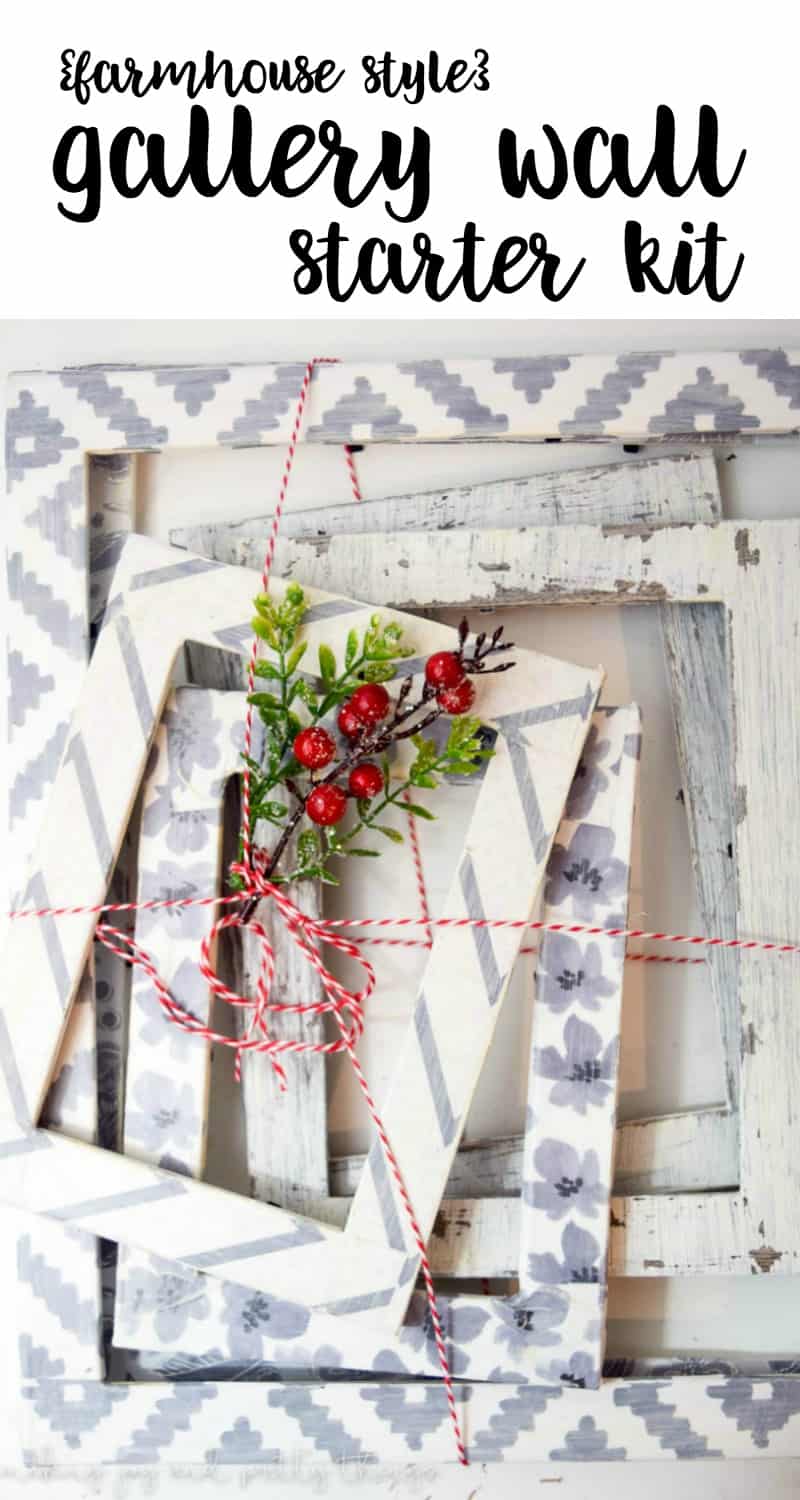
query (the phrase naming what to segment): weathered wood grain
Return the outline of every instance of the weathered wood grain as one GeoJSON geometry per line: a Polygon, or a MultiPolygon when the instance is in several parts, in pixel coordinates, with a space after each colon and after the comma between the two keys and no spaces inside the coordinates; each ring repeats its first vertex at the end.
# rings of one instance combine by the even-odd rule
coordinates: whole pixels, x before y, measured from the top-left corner
{"type": "MultiPolygon", "coordinates": [[[[738,1155],[731,1155],[727,1111],[721,1108],[620,1123],[617,1127],[614,1190],[619,1195],[725,1189],[737,1187],[739,1175],[738,1155]]],[[[494,1140],[463,1143],[456,1157],[445,1192],[448,1198],[504,1197],[518,1195],[521,1189],[522,1136],[511,1136],[494,1140]]],[[[365,1160],[363,1153],[331,1158],[329,1165],[331,1193],[339,1198],[353,1195],[365,1160]]]]}
{"type": "MultiPolygon", "coordinates": [[[[328,1197],[326,1073],[324,1056],[309,1052],[281,1054],[280,1062],[286,1076],[286,1091],[282,1092],[269,1056],[253,1052],[243,1055],[242,1080],[248,1169],[253,1197],[314,1216],[320,1202],[328,1197]]],[[[317,973],[301,955],[271,903],[260,902],[254,917],[267,931],[274,948],[275,968],[272,986],[273,997],[286,1003],[309,1005],[322,998],[322,987],[317,973]]],[[[263,951],[259,941],[245,931],[233,950],[236,961],[232,987],[247,996],[255,995],[263,951]]],[[[273,1037],[314,1042],[324,1041],[325,1029],[323,1016],[272,1013],[268,1029],[273,1037]]],[[[289,898],[308,916],[320,917],[322,908],[320,883],[305,881],[286,887],[289,898]]],[[[270,825],[260,824],[256,834],[262,847],[268,847],[276,832],[270,825]]],[[[297,840],[293,840],[286,853],[290,862],[297,840]]],[[[280,789],[276,789],[275,800],[280,800],[280,789]]]]}
{"type": "MultiPolygon", "coordinates": [[[[287,513],[281,535],[316,542],[323,550],[330,535],[465,529],[469,527],[575,524],[579,522],[615,527],[718,521],[722,513],[714,458],[707,453],[698,456],[651,459],[372,501],[287,513]]],[[[704,927],[735,934],[735,881],[732,877],[733,825],[730,800],[724,794],[732,763],[729,686],[720,632],[725,630],[720,611],[710,605],[662,606],[662,620],[671,682],[679,759],[682,768],[692,857],[704,927]],[[707,765],[716,769],[709,779],[707,765]]],[[[739,1044],[737,958],[731,953],[709,955],[710,982],[719,1017],[729,1111],[688,1112],[665,1122],[640,1121],[623,1124],[618,1131],[618,1160],[631,1192],[735,1185],[739,1179],[738,1108],[739,1044]],[[708,1165],[708,1176],[703,1180],[697,1151],[708,1165]]],[[[257,564],[265,547],[271,516],[181,529],[172,534],[173,542],[223,562],[257,564]]],[[[487,1143],[487,1164],[494,1159],[491,1144],[487,1143]]],[[[503,1181],[503,1166],[498,1162],[498,1185],[503,1181]]]]}
{"type": "MultiPolygon", "coordinates": [[[[718,605],[695,604],[684,606],[662,605],[661,615],[672,698],[676,737],[702,929],[727,937],[737,936],[737,874],[730,671],[726,646],[727,626],[724,612],[718,605]]],[[[740,1099],[740,1059],[739,956],[732,950],[715,950],[706,955],[711,990],[718,1015],[722,1043],[727,1101],[735,1117],[740,1099]]]]}
{"type": "MultiPolygon", "coordinates": [[[[800,816],[800,741],[797,713],[800,692],[800,548],[796,538],[768,528],[742,526],[734,532],[737,590],[729,615],[734,700],[739,718],[735,742],[735,793],[739,920],[743,934],[800,941],[800,865],[796,856],[800,816]],[[743,716],[753,732],[742,731],[743,716]]],[[[796,1272],[800,1257],[800,994],[797,960],[766,954],[753,964],[742,961],[742,1193],[745,1245],[753,1272],[780,1274],[796,1272]]]]}
{"type": "MultiPolygon", "coordinates": [[[[288,510],[281,523],[281,537],[315,542],[333,534],[367,534],[424,530],[449,530],[483,526],[510,527],[529,525],[587,524],[615,526],[630,524],[660,526],[688,520],[710,519],[720,509],[714,456],[708,454],[654,458],[431,491],[300,511],[288,510]]],[[[225,563],[239,563],[242,544],[252,542],[263,547],[273,517],[266,515],[243,520],[176,528],[169,534],[172,544],[225,563]]]]}

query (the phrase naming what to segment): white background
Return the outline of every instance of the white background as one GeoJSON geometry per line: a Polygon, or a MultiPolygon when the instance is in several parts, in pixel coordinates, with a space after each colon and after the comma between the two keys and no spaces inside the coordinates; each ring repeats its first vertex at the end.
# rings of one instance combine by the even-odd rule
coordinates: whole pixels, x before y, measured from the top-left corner
{"type": "MultiPolygon", "coordinates": [[[[653,348],[705,349],[800,345],[799,324],[585,323],[323,323],[111,323],[8,323],[0,326],[0,371],[100,361],[158,363],[305,358],[315,353],[350,358],[525,354],[653,348]]],[[[632,918],[686,927],[692,920],[684,822],[674,796],[678,783],[654,613],[641,611],[520,611],[513,614],[516,639],[577,660],[603,661],[610,671],[606,701],[637,695],[645,708],[647,733],[632,903],[632,918]]],[[[702,1349],[796,1352],[800,1347],[800,1308],[791,1282],[764,1277],[679,1285],[655,1280],[612,1284],[608,1346],[615,1353],[702,1349]]],[[[719,1058],[708,998],[703,984],[680,973],[634,971],[626,987],[622,1108],[630,1116],[719,1098],[719,1058]]],[[[276,451],[149,457],[138,525],[156,535],[193,518],[248,515],[271,508],[280,456],[276,451]]],[[[452,1470],[370,1473],[357,1480],[358,1493],[509,1497],[551,1479],[564,1495],[634,1496],[645,1482],[658,1500],[672,1493],[678,1476],[670,1462],[643,1466],[506,1467],[460,1474],[452,1470]]],[[[370,449],[357,459],[365,497],[599,462],[598,449],[529,447],[484,444],[370,449]]],[[[754,518],[800,514],[800,443],[788,442],[720,450],[720,477],[727,514],[754,518]]],[[[502,1133],[519,1125],[523,1077],[515,1060],[523,1043],[524,1019],[518,1008],[505,1021],[471,1124],[472,1134],[502,1133]]],[[[797,1465],[766,1461],[755,1466],[706,1463],[681,1467],[680,1484],[687,1497],[748,1495],[755,1484],[772,1496],[790,1492],[797,1465]]],[[[347,494],[347,478],[338,452],[302,448],[291,491],[294,505],[328,503],[347,494]]],[[[137,1479],[133,1474],[57,1477],[46,1487],[73,1493],[189,1494],[189,1484],[163,1470],[137,1479]]],[[[338,1478],[322,1466],[297,1475],[250,1474],[249,1485],[286,1493],[351,1492],[355,1479],[338,1478]]],[[[333,1085],[332,1121],[340,1147],[359,1144],[359,1128],[344,1074],[333,1085]]],[[[219,1472],[214,1487],[236,1489],[248,1476],[219,1472]]],[[[370,1075],[379,1070],[384,1041],[365,1052],[370,1075]]],[[[428,848],[434,887],[442,880],[435,847],[428,848]]],[[[12,1416],[6,1432],[6,1451],[11,1462],[14,1432],[12,1416]]],[[[38,1493],[43,1480],[25,1480],[25,1493],[38,1493]]],[[[621,456],[614,447],[601,453],[609,461],[621,456]]],[[[5,1351],[16,1362],[11,1341],[5,1351]]]]}
{"type": "MultiPolygon", "coordinates": [[[[127,7],[102,0],[39,0],[36,5],[5,6],[6,45],[0,52],[5,229],[0,256],[0,312],[21,316],[288,316],[301,318],[370,316],[487,317],[675,317],[743,317],[787,316],[797,311],[795,169],[796,127],[797,8],[783,0],[762,0],[757,8],[676,0],[664,6],[619,0],[611,7],[580,0],[554,5],[486,7],[467,0],[405,0],[394,8],[356,0],[337,5],[307,0],[301,6],[255,5],[249,0],[194,0],[191,5],[148,0],[127,7]],[[348,72],[333,94],[239,96],[254,113],[255,175],[264,175],[276,137],[287,124],[333,118],[363,155],[358,180],[374,168],[380,130],[397,130],[407,140],[414,122],[432,134],[432,200],[423,222],[398,226],[385,214],[378,189],[360,209],[338,209],[326,175],[301,199],[244,198],[229,185],[219,198],[204,201],[189,188],[170,201],[148,189],[137,200],[120,199],[108,183],[108,150],[113,135],[127,124],[166,135],[168,171],[176,178],[183,163],[189,103],[180,89],[166,89],[140,100],[107,94],[82,107],[59,88],[61,50],[90,48],[95,58],[182,61],[210,50],[241,65],[249,58],[334,57],[348,72]],[[569,269],[585,254],[590,261],[565,302],[545,303],[536,279],[516,295],[470,306],[459,292],[442,305],[386,292],[378,301],[362,293],[342,307],[294,293],[288,232],[299,225],[321,235],[334,217],[358,243],[373,233],[407,242],[422,227],[450,261],[452,240],[472,217],[492,247],[508,234],[543,233],[569,269]],[[495,158],[500,128],[515,128],[521,144],[543,149],[542,176],[547,171],[541,126],[554,124],[569,152],[580,130],[595,124],[631,137],[633,174],[640,177],[649,159],[656,106],[669,104],[678,115],[677,169],[685,177],[694,159],[698,107],[711,103],[720,117],[720,176],[726,181],[743,147],[748,159],[731,194],[712,200],[698,187],[673,200],[651,185],[640,199],[625,199],[616,188],[592,202],[571,186],[556,200],[510,198],[502,191],[495,158]],[[684,219],[699,233],[714,219],[727,239],[723,265],[745,252],[745,268],[730,301],[713,307],[702,291],[684,299],[631,291],[623,268],[622,235],[627,218],[641,219],[646,232],[676,246],[684,219]],[[415,59],[436,48],[443,60],[471,56],[479,46],[490,51],[490,92],[432,96],[417,106],[364,94],[359,59],[368,52],[415,59]],[[100,215],[93,224],[72,224],[59,214],[51,159],[64,130],[75,124],[97,125],[102,135],[104,192],[100,215]]],[[[211,175],[224,171],[233,103],[216,90],[198,99],[212,113],[211,175]]]]}

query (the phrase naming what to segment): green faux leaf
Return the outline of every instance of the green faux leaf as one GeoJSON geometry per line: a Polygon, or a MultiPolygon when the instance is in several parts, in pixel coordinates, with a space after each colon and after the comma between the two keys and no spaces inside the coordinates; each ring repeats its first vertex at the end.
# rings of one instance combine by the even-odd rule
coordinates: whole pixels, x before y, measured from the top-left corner
{"type": "Polygon", "coordinates": [[[308,642],[303,640],[292,650],[286,662],[286,676],[292,676],[295,672],[299,663],[307,650],[308,642]]]}
{"type": "Polygon", "coordinates": [[[303,679],[298,679],[293,685],[293,696],[298,696],[312,711],[316,711],[318,704],[318,698],[308,682],[303,679]]]}
{"type": "Polygon", "coordinates": [[[319,837],[315,831],[308,829],[300,834],[297,845],[299,863],[305,865],[320,858],[322,853],[319,837]]]}
{"type": "Polygon", "coordinates": [[[409,778],[413,786],[420,788],[435,789],[439,783],[437,778],[429,772],[421,771],[412,767],[409,773],[409,778]]]}
{"type": "Polygon", "coordinates": [[[288,813],[288,809],[286,805],[278,801],[270,800],[260,805],[259,809],[260,815],[272,821],[277,822],[283,821],[286,817],[288,813]]]}
{"type": "Polygon", "coordinates": [[[277,666],[269,660],[263,659],[259,659],[255,664],[254,671],[256,676],[274,680],[281,680],[281,674],[277,666]]]}
{"type": "Polygon", "coordinates": [[[435,820],[435,814],[423,806],[412,803],[404,803],[405,810],[415,816],[428,820],[435,820]]]}
{"type": "Polygon", "coordinates": [[[317,878],[324,884],[334,886],[339,886],[340,880],[324,867],[320,867],[317,878]]]}
{"type": "Polygon", "coordinates": [[[474,739],[481,727],[480,719],[473,716],[465,715],[454,718],[451,723],[448,738],[445,749],[448,755],[459,750],[469,741],[474,739]]]}
{"type": "Polygon", "coordinates": [[[395,675],[395,667],[389,663],[371,662],[358,674],[362,680],[372,683],[382,683],[393,679],[395,675]]]}
{"type": "Polygon", "coordinates": [[[358,635],[354,628],[349,631],[347,638],[345,652],[345,667],[349,669],[358,656],[358,635]]]}
{"type": "Polygon", "coordinates": [[[384,825],[372,824],[370,827],[379,832],[385,837],[395,844],[402,844],[404,841],[403,835],[397,829],[384,825]]]}
{"type": "Polygon", "coordinates": [[[329,683],[334,681],[337,673],[335,656],[332,650],[327,644],[324,643],[319,646],[319,663],[321,675],[325,682],[329,683]]]}
{"type": "Polygon", "coordinates": [[[251,620],[251,626],[255,634],[271,646],[273,650],[278,650],[278,641],[274,626],[258,614],[251,620]]]}
{"type": "Polygon", "coordinates": [[[281,707],[279,699],[273,694],[259,691],[249,694],[247,701],[255,706],[262,708],[273,708],[277,709],[281,707]]]}
{"type": "Polygon", "coordinates": [[[380,851],[357,847],[346,847],[343,852],[347,855],[357,857],[380,857],[380,851]]]}
{"type": "Polygon", "coordinates": [[[304,592],[301,586],[295,582],[291,582],[287,587],[285,593],[285,600],[292,608],[304,607],[306,602],[304,592]]]}

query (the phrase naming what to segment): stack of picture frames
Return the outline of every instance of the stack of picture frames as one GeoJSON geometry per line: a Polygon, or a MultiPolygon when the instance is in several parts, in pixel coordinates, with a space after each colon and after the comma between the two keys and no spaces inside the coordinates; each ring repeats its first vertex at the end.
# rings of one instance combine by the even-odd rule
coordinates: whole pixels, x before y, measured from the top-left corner
{"type": "MultiPolygon", "coordinates": [[[[287,1059],[289,1094],[278,1103],[268,1059],[248,1056],[243,1081],[250,1196],[204,1183],[212,1053],[165,1021],[147,984],[93,941],[95,917],[15,921],[2,964],[0,1150],[2,1233],[16,1240],[17,1281],[2,1287],[20,1350],[19,1431],[27,1464],[276,1463],[288,1458],[429,1463],[457,1458],[415,1247],[378,1141],[364,1157],[328,1158],[325,1062],[313,1054],[287,1059]]],[[[625,948],[621,940],[547,933],[531,968],[532,1032],[524,1135],[460,1147],[466,1117],[523,939],[519,929],[436,930],[381,1112],[443,1288],[440,1301],[462,1432],[472,1462],[800,1455],[800,1381],[794,1361],[603,1365],[607,1276],[796,1275],[800,1250],[797,969],[794,957],[709,953],[706,973],[724,1050],[727,1099],[718,1109],[616,1124],[617,1064],[625,948]]],[[[798,431],[800,354],[754,351],[698,356],[633,355],[318,367],[304,420],[302,442],[598,441],[596,467],[447,491],[286,513],[271,588],[298,579],[310,597],[308,661],[378,610],[401,619],[415,651],[400,671],[419,674],[426,654],[452,644],[452,631],[428,616],[433,609],[655,603],[661,614],[702,927],[721,936],[797,938],[798,862],[775,855],[799,830],[800,522],[733,523],[722,520],[712,444],[798,431]],[[644,447],[626,463],[602,463],[602,441],[644,447]],[[669,437],[688,446],[679,457],[645,451],[669,437]]],[[[137,454],[188,447],[282,445],[289,439],[305,363],[223,369],[79,370],[14,378],[7,413],[11,820],[15,894],[26,908],[203,894],[223,889],[244,720],[244,664],[270,516],[188,528],[161,544],[136,532],[137,454]]],[[[520,649],[515,670],[483,681],[479,709],[494,739],[442,914],[529,917],[624,926],[642,724],[637,707],[604,702],[601,672],[520,649]]],[[[140,910],[118,920],[150,951],[179,1001],[202,1019],[212,1012],[194,960],[213,919],[201,906],[179,916],[140,910]]],[[[277,935],[279,989],[313,1001],[316,978],[277,935]]],[[[247,939],[228,954],[241,984],[252,983],[257,959],[247,939]]],[[[316,914],[321,894],[312,884],[293,894],[316,914]]]]}

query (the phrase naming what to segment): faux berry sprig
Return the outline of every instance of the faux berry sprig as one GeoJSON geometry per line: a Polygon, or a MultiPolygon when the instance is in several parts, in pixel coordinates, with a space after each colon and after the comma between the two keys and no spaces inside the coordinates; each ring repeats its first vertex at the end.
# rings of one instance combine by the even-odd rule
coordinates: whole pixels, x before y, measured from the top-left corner
{"type": "Polygon", "coordinates": [[[508,670],[515,663],[491,661],[512,647],[502,639],[502,627],[469,643],[468,621],[460,622],[455,650],[435,652],[426,662],[423,687],[414,694],[412,677],[404,677],[394,698],[385,685],[394,678],[398,662],[413,652],[404,642],[402,626],[373,615],[365,632],[349,631],[341,670],[332,649],[324,643],[318,650],[319,680],[313,681],[299,670],[309,644],[300,635],[307,602],[301,586],[290,584],[280,604],[267,594],[257,596],[253,628],[270,653],[256,662],[255,674],[272,686],[249,695],[265,727],[262,760],[245,759],[250,772],[250,840],[254,843],[258,822],[267,820],[281,830],[263,871],[275,884],[311,878],[338,885],[329,861],[344,856],[377,857],[380,851],[357,842],[366,831],[402,843],[402,833],[378,819],[402,798],[405,811],[425,819],[435,817],[426,806],[404,799],[409,789],[434,789],[444,773],[472,774],[493,752],[483,745],[480,720],[469,713],[475,701],[474,676],[508,670]],[[392,778],[390,748],[409,738],[417,754],[406,770],[392,778]],[[453,718],[443,747],[423,731],[444,715],[453,718]],[[302,823],[293,869],[281,867],[292,838],[302,823]],[[275,797],[278,788],[286,790],[289,800],[275,797]]]}

